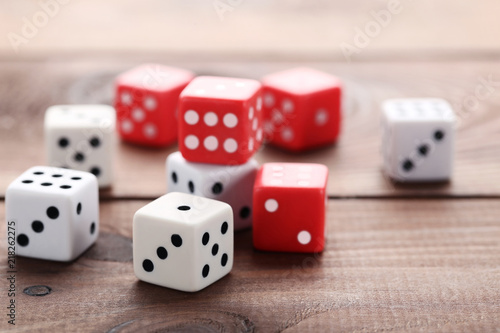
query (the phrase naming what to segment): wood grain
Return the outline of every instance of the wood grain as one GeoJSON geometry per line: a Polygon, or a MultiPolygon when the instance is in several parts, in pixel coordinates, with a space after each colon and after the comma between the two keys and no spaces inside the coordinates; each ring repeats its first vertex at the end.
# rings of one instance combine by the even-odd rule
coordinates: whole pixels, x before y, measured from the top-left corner
{"type": "MultiPolygon", "coordinates": [[[[145,200],[104,201],[101,206],[101,234],[96,245],[73,263],[59,263],[23,258],[17,258],[17,290],[39,285],[51,287],[51,294],[35,297],[21,292],[16,295],[18,313],[16,331],[23,332],[61,331],[98,332],[280,332],[326,331],[347,332],[472,332],[496,332],[499,326],[500,268],[500,200],[412,199],[414,200],[329,200],[326,250],[320,255],[265,253],[252,250],[250,230],[237,233],[235,239],[235,266],[229,276],[195,294],[174,291],[138,281],[133,274],[131,258],[131,220],[134,212],[145,204],[145,200]]],[[[6,284],[6,261],[4,256],[0,261],[1,284],[6,284]]],[[[0,253],[5,254],[5,228],[0,230],[0,253]]],[[[0,206],[0,220],[4,220],[4,202],[0,206]]],[[[1,292],[0,304],[4,306],[6,295],[1,292]]],[[[6,321],[2,319],[0,328],[7,329],[6,321]]]]}
{"type": "MultiPolygon", "coordinates": [[[[101,193],[101,232],[97,243],[73,263],[57,263],[24,258],[17,258],[17,332],[66,331],[93,332],[305,332],[335,331],[342,332],[498,332],[500,288],[500,116],[500,73],[497,61],[420,61],[348,63],[338,62],[268,62],[235,60],[231,58],[203,61],[160,54],[147,56],[117,54],[106,56],[79,55],[52,56],[45,60],[0,60],[0,221],[5,221],[3,195],[8,184],[28,167],[44,163],[42,126],[45,109],[52,104],[72,103],[110,103],[112,99],[112,81],[117,73],[142,62],[153,61],[191,69],[197,73],[258,78],[267,73],[299,65],[311,66],[340,76],[345,81],[344,126],[340,141],[333,146],[302,154],[292,154],[266,146],[255,156],[259,162],[292,161],[323,163],[329,167],[329,209],[326,251],[320,255],[268,253],[253,251],[251,229],[235,235],[235,265],[231,274],[200,292],[188,294],[140,282],[134,276],[132,266],[132,217],[135,211],[165,191],[164,160],[177,146],[160,149],[146,149],[116,141],[115,186],[101,193]],[[382,174],[379,153],[379,105],[387,97],[442,97],[450,101],[459,115],[455,174],[451,183],[427,185],[394,184],[382,174]],[[482,78],[494,80],[486,96],[474,97],[482,78]]],[[[6,306],[7,269],[5,228],[0,228],[0,306],[6,306]]],[[[0,331],[11,329],[3,318],[0,322],[0,331]]]]}
{"type": "MultiPolygon", "coordinates": [[[[303,154],[292,154],[267,146],[263,147],[256,157],[259,162],[282,161],[313,162],[326,164],[330,170],[328,190],[331,197],[350,197],[451,196],[458,197],[477,196],[496,197],[500,195],[500,92],[500,71],[497,62],[416,62],[360,63],[356,64],[300,62],[287,63],[275,62],[183,62],[179,60],[166,61],[163,57],[122,56],[118,59],[112,58],[83,57],[55,59],[48,62],[25,61],[0,62],[0,97],[3,101],[0,106],[0,162],[2,169],[0,180],[0,197],[9,183],[30,166],[46,163],[43,152],[43,114],[49,105],[67,103],[112,103],[112,78],[125,69],[145,61],[157,61],[190,69],[199,74],[208,74],[258,78],[267,73],[299,65],[311,66],[339,76],[345,81],[344,124],[340,140],[336,145],[303,154]],[[381,101],[394,97],[428,97],[442,97],[451,102],[459,116],[454,176],[450,183],[425,185],[396,184],[385,177],[381,170],[379,118],[381,101]],[[483,80],[492,81],[486,89],[482,88],[480,98],[475,95],[483,80]]],[[[146,149],[116,141],[115,183],[112,189],[101,193],[104,198],[155,198],[166,191],[164,161],[168,154],[176,150],[176,146],[159,149],[146,149]]]]}

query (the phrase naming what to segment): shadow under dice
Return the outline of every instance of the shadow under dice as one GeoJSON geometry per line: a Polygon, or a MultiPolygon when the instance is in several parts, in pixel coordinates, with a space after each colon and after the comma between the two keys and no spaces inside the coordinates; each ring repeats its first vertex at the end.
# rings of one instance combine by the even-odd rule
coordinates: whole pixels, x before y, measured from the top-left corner
{"type": "Polygon", "coordinates": [[[259,167],[257,162],[253,159],[243,164],[230,166],[202,163],[198,163],[190,162],[183,158],[179,151],[169,155],[166,161],[167,179],[167,191],[188,193],[225,202],[232,206],[234,214],[234,230],[241,230],[252,226],[252,203],[253,187],[257,171],[259,167]]]}
{"type": "Polygon", "coordinates": [[[231,207],[227,203],[183,193],[172,192],[157,199],[137,211],[134,217],[133,226],[133,251],[134,271],[139,280],[182,291],[192,292],[200,290],[215,282],[230,272],[233,264],[233,219],[231,207]]]}
{"type": "Polygon", "coordinates": [[[453,170],[454,142],[455,130],[455,115],[449,103],[441,99],[398,99],[386,101],[383,105],[383,115],[382,124],[383,128],[382,141],[382,152],[384,163],[384,169],[387,175],[398,181],[443,181],[451,178],[453,170]]]}
{"type": "Polygon", "coordinates": [[[6,193],[6,216],[8,223],[14,222],[16,233],[16,255],[56,261],[70,261],[75,259],[94,243],[98,236],[99,220],[98,187],[96,177],[89,173],[72,170],[42,166],[37,166],[28,170],[10,184],[6,193]]]}
{"type": "Polygon", "coordinates": [[[99,186],[102,188],[111,186],[112,180],[112,174],[115,126],[115,112],[113,108],[105,105],[59,105],[50,107],[46,112],[44,125],[47,162],[52,166],[68,168],[92,173],[97,177],[99,186]]]}

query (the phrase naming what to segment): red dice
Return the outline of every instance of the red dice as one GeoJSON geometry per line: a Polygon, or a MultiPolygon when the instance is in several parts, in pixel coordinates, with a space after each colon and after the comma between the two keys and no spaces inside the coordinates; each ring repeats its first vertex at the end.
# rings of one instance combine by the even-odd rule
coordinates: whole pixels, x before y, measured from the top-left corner
{"type": "Polygon", "coordinates": [[[176,142],[178,133],[176,113],[179,94],[193,78],[194,74],[188,71],[156,64],[145,64],[130,70],[117,77],[116,82],[115,108],[117,113],[118,131],[123,140],[147,146],[164,146],[176,142]]]}
{"type": "Polygon", "coordinates": [[[263,109],[264,121],[264,129],[267,140],[274,145],[292,151],[300,151],[334,143],[339,135],[341,119],[341,81],[333,76],[313,69],[305,68],[296,68],[268,75],[262,79],[264,103],[263,109]]]}
{"type": "Polygon", "coordinates": [[[328,176],[328,168],[320,164],[290,163],[266,163],[260,169],[255,180],[253,199],[254,218],[253,225],[253,237],[254,247],[259,250],[285,252],[320,252],[324,250],[325,236],[325,220],[327,197],[326,187],[328,176]]]}
{"type": "Polygon", "coordinates": [[[263,135],[261,115],[262,111],[261,85],[258,81],[247,79],[205,76],[195,78],[181,93],[179,101],[179,150],[187,161],[231,165],[244,164],[255,153],[261,144],[263,135]]]}

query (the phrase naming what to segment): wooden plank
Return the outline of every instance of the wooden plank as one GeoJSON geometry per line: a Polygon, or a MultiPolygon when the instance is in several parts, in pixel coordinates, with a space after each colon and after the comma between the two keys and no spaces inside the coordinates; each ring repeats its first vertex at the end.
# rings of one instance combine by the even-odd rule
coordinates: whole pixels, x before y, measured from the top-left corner
{"type": "Polygon", "coordinates": [[[13,57],[35,57],[52,53],[107,52],[133,52],[208,55],[234,55],[251,59],[257,58],[268,60],[272,57],[281,59],[300,58],[331,60],[345,60],[341,47],[347,44],[356,49],[353,60],[377,57],[384,59],[397,57],[414,58],[445,53],[449,58],[476,52],[497,55],[500,50],[495,34],[487,32],[500,30],[497,14],[500,8],[496,0],[483,0],[480,6],[468,0],[416,1],[361,0],[352,3],[339,0],[331,1],[217,1],[198,0],[189,2],[175,1],[164,2],[150,1],[138,3],[132,0],[113,0],[105,3],[95,0],[90,0],[51,6],[51,17],[44,20],[44,12],[40,4],[35,2],[20,2],[0,3],[0,21],[7,38],[0,39],[0,52],[13,57]],[[22,41],[14,53],[16,43],[11,42],[11,34],[17,34],[22,41]],[[92,17],[93,29],[87,29],[88,17],[92,17]],[[392,14],[387,10],[394,7],[392,14]]]}
{"type": "MultiPolygon", "coordinates": [[[[499,169],[500,163],[500,148],[499,141],[500,115],[497,110],[500,105],[500,73],[496,62],[408,62],[347,64],[341,63],[204,62],[166,61],[170,64],[191,69],[200,74],[226,75],[256,78],[273,71],[300,65],[308,65],[340,76],[345,82],[345,118],[342,135],[337,145],[302,154],[291,154],[265,145],[255,157],[259,162],[286,161],[323,163],[330,168],[329,191],[330,196],[474,196],[498,196],[500,192],[499,169]],[[380,114],[379,106],[384,99],[395,97],[420,97],[424,96],[441,97],[451,101],[459,116],[455,170],[452,183],[413,186],[395,184],[385,177],[381,170],[379,118],[380,114]],[[487,87],[481,88],[485,79],[492,82],[487,87]],[[481,95],[476,98],[477,89],[481,90],[481,95]]],[[[2,100],[0,107],[0,161],[3,169],[0,178],[0,197],[12,180],[28,167],[44,163],[42,123],[45,109],[52,104],[71,103],[112,103],[112,81],[116,74],[144,60],[141,56],[124,58],[75,58],[45,62],[0,62],[0,75],[5,79],[0,82],[0,96],[2,100]]],[[[146,149],[116,141],[116,180],[113,189],[102,193],[102,197],[154,198],[166,191],[164,163],[166,156],[177,149],[175,145],[162,149],[146,149]]],[[[160,58],[152,58],[148,61],[167,62],[160,58]]]]}
{"type": "MultiPolygon", "coordinates": [[[[235,265],[231,274],[208,288],[193,294],[180,292],[140,282],[134,277],[131,260],[131,220],[134,212],[147,201],[108,201],[101,204],[101,234],[96,245],[73,263],[58,263],[22,258],[16,260],[16,302],[17,308],[16,329],[21,332],[47,331],[114,332],[155,331],[239,331],[247,332],[358,331],[373,332],[386,331],[493,332],[499,327],[498,304],[500,297],[500,222],[500,200],[330,200],[326,250],[320,255],[264,253],[252,250],[251,231],[237,232],[235,239],[235,265]],[[51,294],[34,297],[20,291],[38,285],[51,287],[51,294]]],[[[0,261],[1,284],[4,292],[7,286],[6,259],[0,261]]],[[[0,253],[6,254],[5,228],[0,228],[0,253]]],[[[30,294],[43,293],[47,289],[40,287],[28,289],[30,294]]],[[[1,292],[0,306],[7,306],[7,293],[1,292]]],[[[0,206],[0,220],[4,220],[4,202],[0,206]]],[[[5,316],[0,323],[0,328],[8,329],[5,316]]]]}

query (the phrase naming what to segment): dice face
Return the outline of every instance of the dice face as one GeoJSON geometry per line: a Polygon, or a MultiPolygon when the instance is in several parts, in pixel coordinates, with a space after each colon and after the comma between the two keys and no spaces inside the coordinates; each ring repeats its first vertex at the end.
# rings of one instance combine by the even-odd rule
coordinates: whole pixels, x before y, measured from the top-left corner
{"type": "Polygon", "coordinates": [[[320,252],[324,249],[325,235],[325,218],[327,198],[326,189],[328,170],[326,166],[318,164],[292,163],[266,163],[259,170],[255,183],[253,205],[254,210],[253,241],[256,249],[268,251],[289,252],[320,252]]]}
{"type": "Polygon", "coordinates": [[[263,126],[266,138],[272,144],[293,151],[299,151],[330,144],[336,141],[340,131],[341,115],[341,83],[336,77],[309,68],[296,68],[268,75],[262,79],[263,89],[263,126]]]}
{"type": "Polygon", "coordinates": [[[112,183],[112,158],[114,147],[115,117],[115,112],[113,108],[105,105],[59,105],[50,107],[46,112],[44,125],[45,139],[45,145],[47,161],[51,166],[68,168],[92,173],[96,176],[100,187],[109,187],[112,183]]]}
{"type": "Polygon", "coordinates": [[[246,163],[261,145],[263,135],[261,117],[262,101],[260,95],[261,87],[260,83],[254,80],[219,77],[196,77],[181,94],[179,111],[179,149],[184,158],[192,162],[233,165],[246,163]]]}
{"type": "Polygon", "coordinates": [[[247,228],[252,225],[252,206],[253,188],[257,171],[259,167],[257,162],[253,159],[241,165],[231,166],[190,162],[183,158],[179,151],[169,155],[166,161],[167,187],[167,192],[180,192],[192,194],[225,202],[232,206],[234,214],[234,229],[239,230],[247,228]]]}
{"type": "Polygon", "coordinates": [[[193,78],[194,74],[188,71],[156,64],[145,64],[130,70],[120,75],[115,82],[116,89],[115,102],[118,124],[118,132],[123,140],[142,145],[151,146],[164,146],[174,143],[177,139],[177,107],[179,94],[193,78]]]}
{"type": "Polygon", "coordinates": [[[98,188],[96,177],[90,173],[58,168],[38,166],[28,170],[10,184],[6,193],[6,216],[8,225],[15,224],[16,255],[58,261],[70,261],[75,259],[94,243],[98,236],[99,224],[98,188]]]}
{"type": "Polygon", "coordinates": [[[386,101],[383,105],[383,120],[382,151],[385,172],[392,178],[398,181],[442,181],[451,178],[453,170],[454,140],[454,129],[455,117],[451,106],[445,101],[441,99],[423,99],[398,99],[386,101]]]}
{"type": "Polygon", "coordinates": [[[220,279],[231,271],[233,263],[233,220],[231,207],[223,202],[183,193],[171,192],[157,199],[137,211],[134,217],[133,226],[133,257],[135,274],[140,280],[166,287],[183,291],[191,292],[200,290],[220,279]]]}

